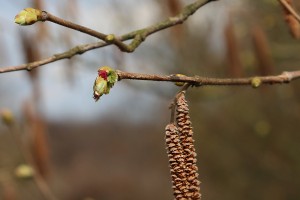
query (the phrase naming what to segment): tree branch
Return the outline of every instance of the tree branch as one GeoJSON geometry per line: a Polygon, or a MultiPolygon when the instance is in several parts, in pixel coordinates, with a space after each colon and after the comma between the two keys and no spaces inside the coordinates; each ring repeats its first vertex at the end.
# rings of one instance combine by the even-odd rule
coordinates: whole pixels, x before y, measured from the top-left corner
{"type": "Polygon", "coordinates": [[[45,11],[42,11],[42,14],[41,21],[49,21],[71,29],[73,29],[89,35],[95,37],[104,41],[107,43],[111,43],[116,45],[117,46],[118,46],[121,51],[130,52],[128,49],[129,49],[129,47],[113,35],[111,34],[107,35],[97,31],[91,29],[74,23],[60,18],[53,15],[45,11]]]}
{"type": "MultiPolygon", "coordinates": [[[[184,7],[180,13],[174,17],[172,17],[163,21],[148,27],[125,34],[119,37],[112,37],[121,41],[125,41],[133,39],[133,40],[129,46],[130,48],[130,52],[134,51],[148,36],[159,31],[176,25],[184,22],[188,17],[194,13],[200,8],[208,3],[212,1],[217,1],[215,0],[208,0],[203,2],[203,0],[199,0],[185,7],[184,7]]],[[[16,66],[12,66],[4,67],[0,68],[0,73],[4,73],[8,72],[24,70],[31,70],[37,67],[54,62],[60,60],[65,59],[69,59],[76,55],[82,54],[88,51],[110,45],[114,42],[113,41],[107,42],[100,41],[100,42],[93,43],[81,45],[76,46],[64,52],[56,54],[44,59],[37,61],[16,66]]],[[[95,34],[94,36],[104,37],[110,36],[104,34],[95,32],[88,28],[90,34],[95,34]]],[[[68,24],[68,21],[61,22],[63,24],[68,24]]],[[[53,21],[54,21],[52,14],[51,16],[53,21]]],[[[83,26],[81,30],[85,30],[83,26]]],[[[75,23],[71,26],[75,26],[76,27],[75,23]]]]}
{"type": "Polygon", "coordinates": [[[148,36],[158,31],[183,23],[190,16],[196,12],[200,8],[208,3],[212,1],[218,1],[216,0],[199,0],[184,7],[181,12],[177,15],[169,18],[161,22],[146,28],[140,30],[135,32],[134,37],[129,38],[134,40],[128,45],[122,42],[122,37],[115,37],[113,34],[107,35],[99,32],[77,24],[73,23],[57,17],[45,11],[42,12],[42,16],[41,21],[48,21],[70,28],[87,34],[93,36],[106,42],[106,43],[110,43],[114,44],[119,47],[120,50],[126,52],[133,52],[146,38],[148,36]]]}
{"type": "Polygon", "coordinates": [[[159,81],[174,82],[182,82],[189,83],[193,86],[199,86],[212,85],[216,86],[227,85],[249,85],[255,87],[257,87],[263,84],[277,84],[288,83],[296,79],[300,79],[300,70],[298,71],[284,72],[278,75],[272,76],[251,77],[243,78],[212,78],[196,76],[192,77],[185,76],[169,75],[153,75],[134,73],[130,73],[117,70],[117,75],[118,73],[119,80],[127,79],[138,80],[159,81]]]}
{"type": "Polygon", "coordinates": [[[285,9],[289,11],[297,20],[300,24],[300,17],[294,9],[290,4],[285,1],[287,0],[279,0],[279,2],[283,5],[285,9]]]}

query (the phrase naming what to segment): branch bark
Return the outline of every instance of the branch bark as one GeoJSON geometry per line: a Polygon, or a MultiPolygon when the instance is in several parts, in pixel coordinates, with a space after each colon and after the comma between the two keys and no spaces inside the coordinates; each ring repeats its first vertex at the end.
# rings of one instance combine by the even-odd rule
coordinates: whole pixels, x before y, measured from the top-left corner
{"type": "MultiPolygon", "coordinates": [[[[208,0],[204,1],[202,0],[198,0],[193,3],[185,6],[179,14],[175,16],[162,21],[148,27],[134,31],[128,33],[118,37],[114,37],[115,41],[119,41],[123,42],[128,40],[132,40],[129,46],[130,50],[129,52],[133,52],[147,37],[161,30],[169,28],[176,25],[184,22],[191,15],[195,13],[198,9],[212,1],[218,1],[216,0],[208,0]]],[[[76,55],[79,55],[91,50],[107,46],[113,44],[117,44],[113,41],[106,42],[102,41],[94,43],[79,45],[72,48],[64,52],[53,55],[44,59],[16,66],[12,66],[4,67],[0,68],[0,73],[4,73],[8,72],[24,70],[31,70],[38,67],[60,60],[65,59],[69,59],[76,55]]],[[[103,34],[98,32],[91,29],[85,30],[84,31],[85,27],[78,28],[78,25],[72,23],[72,27],[70,22],[64,21],[60,21],[60,24],[64,26],[69,24],[69,27],[93,36],[101,39],[105,39],[108,35],[103,34]]],[[[55,20],[58,24],[59,20],[52,15],[51,15],[50,19],[54,22],[55,20]]],[[[44,15],[45,20],[48,18],[44,15]]],[[[49,12],[48,15],[49,18],[49,12]]]]}
{"type": "Polygon", "coordinates": [[[109,44],[111,43],[114,44],[119,47],[120,50],[126,52],[130,52],[129,48],[130,47],[117,38],[112,34],[107,35],[89,28],[82,26],[66,20],[62,19],[51,14],[45,11],[42,11],[42,21],[49,21],[68,28],[79,31],[102,40],[109,44]]]}
{"type": "Polygon", "coordinates": [[[118,73],[119,80],[127,79],[136,80],[161,81],[172,82],[182,82],[189,83],[193,86],[201,86],[212,85],[216,86],[227,85],[234,85],[238,86],[245,85],[249,85],[255,87],[257,87],[263,84],[277,84],[288,83],[296,79],[300,79],[300,70],[296,71],[284,72],[278,75],[270,76],[251,77],[241,78],[213,78],[197,76],[191,77],[187,76],[167,75],[151,75],[147,74],[133,73],[125,72],[117,70],[117,75],[118,73]]]}

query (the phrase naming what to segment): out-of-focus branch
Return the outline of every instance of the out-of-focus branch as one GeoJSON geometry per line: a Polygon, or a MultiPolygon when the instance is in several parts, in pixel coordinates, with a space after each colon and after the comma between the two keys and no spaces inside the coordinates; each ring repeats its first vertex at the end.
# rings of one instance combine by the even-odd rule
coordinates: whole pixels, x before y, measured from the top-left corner
{"type": "Polygon", "coordinates": [[[127,79],[138,80],[159,81],[174,82],[182,82],[189,83],[193,86],[201,86],[212,85],[216,86],[227,85],[237,85],[235,86],[244,85],[249,85],[255,88],[263,84],[277,84],[288,83],[296,79],[300,79],[300,70],[296,71],[284,72],[278,75],[270,76],[251,77],[243,78],[212,78],[196,76],[192,77],[185,76],[169,75],[154,75],[134,73],[130,73],[117,70],[117,75],[118,73],[119,80],[127,79]]]}
{"type": "MultiPolygon", "coordinates": [[[[111,41],[109,43],[101,41],[99,42],[81,45],[76,46],[72,48],[67,51],[61,53],[55,54],[47,58],[33,62],[20,65],[16,66],[12,66],[4,67],[0,68],[0,73],[2,73],[23,70],[31,70],[37,67],[63,59],[69,59],[76,55],[82,54],[88,51],[106,46],[112,44],[114,40],[111,39],[117,39],[122,42],[133,39],[133,40],[129,46],[131,50],[131,52],[135,50],[146,38],[148,36],[159,31],[176,25],[184,22],[188,17],[194,13],[200,8],[208,3],[214,1],[218,0],[210,0],[202,1],[204,0],[199,0],[195,2],[186,6],[182,10],[179,14],[175,16],[148,27],[128,33],[118,37],[114,37],[111,35],[107,35],[103,34],[101,37],[111,36],[113,37],[107,38],[111,41]]],[[[97,35],[93,30],[89,29],[93,33],[97,35]]],[[[98,36],[100,36],[101,32],[98,36]]]]}
{"type": "Polygon", "coordinates": [[[289,3],[285,0],[279,0],[279,1],[284,7],[286,9],[297,19],[300,24],[300,16],[289,3]]]}
{"type": "Polygon", "coordinates": [[[284,12],[284,18],[289,28],[291,35],[296,39],[300,39],[300,17],[296,12],[293,7],[293,0],[280,0],[280,2],[283,8],[284,12]]]}
{"type": "MultiPolygon", "coordinates": [[[[28,149],[21,139],[19,134],[18,133],[17,127],[15,123],[15,119],[11,112],[8,110],[4,110],[0,112],[0,113],[2,120],[8,127],[13,138],[16,143],[17,146],[26,163],[27,164],[35,169],[36,167],[33,161],[33,158],[28,149]]],[[[58,200],[49,187],[47,183],[43,177],[36,171],[34,170],[33,174],[32,174],[34,182],[41,193],[46,200],[58,200]]]]}

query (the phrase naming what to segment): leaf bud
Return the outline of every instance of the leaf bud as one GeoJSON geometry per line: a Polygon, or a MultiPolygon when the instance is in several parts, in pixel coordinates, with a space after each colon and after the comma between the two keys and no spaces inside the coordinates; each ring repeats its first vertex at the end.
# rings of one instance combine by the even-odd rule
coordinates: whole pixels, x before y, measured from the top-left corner
{"type": "Polygon", "coordinates": [[[42,11],[37,9],[31,8],[25,8],[15,16],[15,18],[14,22],[20,25],[31,25],[37,22],[37,21],[41,21],[42,15],[42,11]]]}
{"type": "Polygon", "coordinates": [[[260,78],[259,77],[255,77],[251,79],[251,86],[254,88],[258,88],[261,84],[262,82],[260,78]]]}
{"type": "MultiPolygon", "coordinates": [[[[175,85],[178,86],[182,86],[186,83],[184,82],[175,82],[175,85]]],[[[186,75],[180,74],[175,74],[175,76],[179,77],[183,77],[186,75]]]]}
{"type": "Polygon", "coordinates": [[[7,109],[3,109],[0,113],[1,114],[2,122],[8,126],[12,125],[14,122],[14,117],[11,111],[7,109]]]}

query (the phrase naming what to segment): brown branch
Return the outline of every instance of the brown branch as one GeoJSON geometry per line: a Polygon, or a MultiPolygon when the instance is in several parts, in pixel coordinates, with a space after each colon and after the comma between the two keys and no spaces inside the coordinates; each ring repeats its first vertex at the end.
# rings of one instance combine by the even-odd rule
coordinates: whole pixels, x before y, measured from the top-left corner
{"type": "Polygon", "coordinates": [[[24,64],[16,66],[14,66],[4,67],[0,68],[0,73],[12,72],[14,71],[27,70],[29,71],[40,66],[41,66],[60,60],[65,59],[69,59],[76,55],[81,54],[90,50],[98,48],[109,45],[103,42],[98,42],[96,43],[95,43],[80,45],[74,47],[69,50],[62,53],[55,54],[47,58],[40,60],[24,64]]]}
{"type": "Polygon", "coordinates": [[[130,45],[132,51],[138,47],[146,38],[148,36],[154,33],[182,23],[187,20],[189,16],[193,15],[198,9],[209,3],[213,1],[218,1],[216,0],[208,0],[202,1],[204,0],[199,0],[195,2],[186,6],[182,9],[180,13],[173,17],[170,17],[167,19],[158,23],[138,31],[138,35],[137,33],[134,38],[130,45]]]}
{"type": "Polygon", "coordinates": [[[106,42],[106,43],[110,43],[114,44],[119,47],[120,50],[122,51],[129,52],[129,47],[121,41],[112,35],[107,35],[97,31],[91,29],[74,23],[60,18],[53,15],[45,11],[42,11],[42,14],[41,21],[49,21],[60,25],[66,27],[73,29],[92,36],[102,40],[106,42]]]}
{"type": "Polygon", "coordinates": [[[184,82],[189,83],[194,86],[198,86],[213,85],[217,86],[220,85],[249,85],[254,87],[258,87],[262,84],[277,84],[288,83],[296,79],[300,79],[300,70],[298,71],[284,72],[278,75],[270,76],[253,77],[241,78],[212,78],[196,76],[192,77],[185,76],[167,75],[154,75],[134,73],[130,73],[117,70],[117,75],[118,73],[119,80],[127,79],[138,80],[159,81],[174,82],[184,82]]]}
{"type": "Polygon", "coordinates": [[[279,0],[279,2],[283,5],[285,9],[289,11],[297,20],[300,24],[300,15],[298,14],[297,13],[292,6],[288,3],[287,2],[286,0],[279,0]]]}
{"type": "MultiPolygon", "coordinates": [[[[148,36],[159,31],[176,25],[184,22],[188,17],[194,13],[200,8],[208,3],[212,1],[217,1],[215,0],[208,0],[203,3],[203,0],[199,0],[185,7],[184,7],[180,13],[174,17],[172,17],[163,21],[148,27],[125,34],[119,37],[113,37],[113,41],[109,40],[109,43],[101,41],[99,42],[81,45],[76,46],[72,48],[67,51],[53,55],[47,58],[37,61],[16,66],[12,66],[4,67],[0,68],[0,73],[4,73],[9,72],[23,70],[31,70],[37,67],[54,62],[60,60],[65,59],[69,59],[76,55],[82,54],[88,51],[110,45],[117,41],[117,40],[121,41],[125,41],[133,39],[130,45],[130,52],[134,51],[148,36]]],[[[98,36],[98,38],[102,37],[113,36],[111,35],[107,35],[103,34],[101,37],[101,33],[94,32],[93,30],[89,29],[89,34],[95,34],[94,37],[98,36]]],[[[65,20],[63,24],[68,24],[65,20]]],[[[54,16],[51,15],[53,20],[54,16]]],[[[76,28],[76,24],[71,26],[75,26],[76,28]]]]}

